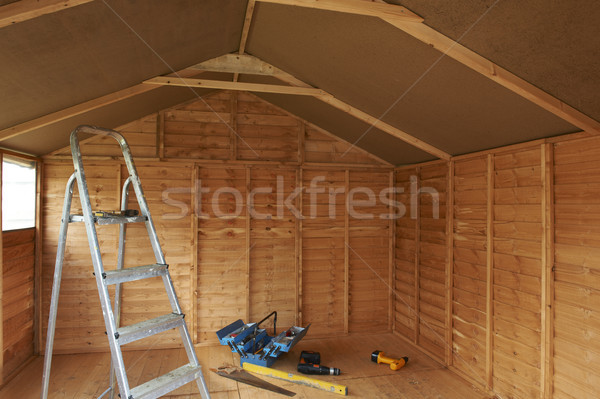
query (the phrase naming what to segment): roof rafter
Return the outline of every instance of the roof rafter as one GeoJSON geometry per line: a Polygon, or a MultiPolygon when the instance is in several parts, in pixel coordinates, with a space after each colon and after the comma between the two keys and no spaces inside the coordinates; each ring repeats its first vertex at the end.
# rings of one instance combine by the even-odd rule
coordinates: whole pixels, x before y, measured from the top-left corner
{"type": "Polygon", "coordinates": [[[422,22],[424,19],[404,7],[385,3],[374,2],[370,2],[362,0],[256,0],[261,2],[303,7],[368,16],[377,17],[388,20],[403,21],[422,22]]]}
{"type": "Polygon", "coordinates": [[[423,23],[423,18],[399,18],[397,14],[415,15],[409,10],[400,6],[389,4],[382,4],[359,0],[256,0],[263,2],[365,15],[376,16],[417,39],[433,47],[447,56],[470,68],[549,112],[589,133],[600,134],[600,122],[584,114],[553,96],[480,55],[423,23]],[[392,9],[396,9],[395,15],[390,15],[392,9]]]}
{"type": "Polygon", "coordinates": [[[272,76],[292,86],[208,80],[194,79],[179,79],[175,77],[157,77],[143,82],[148,84],[171,85],[210,88],[284,94],[307,95],[312,96],[344,112],[419,149],[444,160],[450,159],[451,155],[399,129],[384,122],[379,119],[340,100],[328,92],[311,86],[289,74],[273,66],[254,56],[230,54],[212,59],[196,65],[187,69],[199,69],[205,71],[237,73],[272,76]]]}
{"type": "MultiPolygon", "coordinates": [[[[49,114],[5,129],[0,130],[0,140],[5,140],[52,124],[102,107],[158,88],[161,86],[156,86],[141,84],[140,84],[94,99],[49,114]]],[[[177,76],[184,76],[184,77],[197,75],[200,72],[196,70],[184,70],[177,73],[177,76]]]]}
{"type": "Polygon", "coordinates": [[[537,87],[455,41],[432,28],[424,24],[407,23],[402,21],[386,19],[386,21],[421,41],[435,48],[439,51],[515,93],[539,106],[549,112],[574,125],[590,133],[600,133],[600,123],[537,87]]]}
{"type": "MultiPolygon", "coordinates": [[[[248,0],[248,2],[243,26],[242,31],[238,53],[239,55],[244,54],[248,38],[250,28],[253,16],[255,5],[256,0],[248,0]]],[[[234,73],[233,80],[235,82],[237,82],[239,78],[239,73],[234,73]]]]}
{"type": "Polygon", "coordinates": [[[278,77],[294,86],[303,87],[310,87],[309,85],[295,78],[290,74],[267,63],[256,57],[245,54],[226,54],[216,58],[214,58],[187,68],[196,70],[205,71],[244,74],[251,74],[278,77]]]}
{"type": "Polygon", "coordinates": [[[149,85],[176,86],[217,89],[257,92],[297,95],[318,96],[327,94],[319,89],[311,87],[298,87],[281,85],[263,84],[223,81],[217,80],[198,79],[160,76],[145,81],[142,83],[149,85]]]}
{"type": "Polygon", "coordinates": [[[0,7],[0,28],[48,14],[93,1],[94,0],[46,0],[42,1],[36,0],[21,0],[16,2],[0,7]]]}

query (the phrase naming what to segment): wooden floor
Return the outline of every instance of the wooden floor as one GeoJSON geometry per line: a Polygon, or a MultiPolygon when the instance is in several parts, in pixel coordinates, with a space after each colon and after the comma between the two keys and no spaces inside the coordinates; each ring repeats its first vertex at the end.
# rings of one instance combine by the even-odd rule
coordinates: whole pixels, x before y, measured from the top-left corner
{"type": "MultiPolygon", "coordinates": [[[[301,349],[321,352],[321,363],[327,366],[341,368],[341,376],[317,376],[321,379],[348,386],[349,397],[360,398],[428,398],[445,399],[488,398],[486,394],[478,390],[393,334],[357,335],[327,339],[304,339],[290,353],[283,356],[275,363],[274,368],[294,372],[301,349]],[[398,371],[391,371],[387,365],[371,363],[370,355],[373,350],[381,350],[393,357],[408,356],[410,360],[406,366],[398,371]]],[[[97,398],[108,386],[109,355],[104,353],[54,356],[49,398],[97,398]]],[[[233,398],[283,398],[283,396],[229,380],[210,372],[208,368],[215,368],[225,365],[239,365],[239,358],[223,346],[199,347],[197,351],[212,398],[218,399],[233,398]]],[[[137,385],[186,363],[184,350],[164,350],[125,352],[125,359],[131,384],[137,385]]],[[[39,398],[40,392],[43,358],[39,357],[32,362],[0,391],[0,398],[39,398]]],[[[297,393],[296,398],[335,398],[339,395],[262,376],[263,379],[297,393]]],[[[196,385],[191,383],[164,397],[182,399],[200,398],[196,385]]]]}

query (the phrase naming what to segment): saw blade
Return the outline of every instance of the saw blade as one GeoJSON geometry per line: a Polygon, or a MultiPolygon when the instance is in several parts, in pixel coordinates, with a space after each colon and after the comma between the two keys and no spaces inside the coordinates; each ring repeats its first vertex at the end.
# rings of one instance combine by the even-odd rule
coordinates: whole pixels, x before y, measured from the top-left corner
{"type": "Polygon", "coordinates": [[[222,367],[218,369],[210,368],[211,371],[223,377],[239,382],[274,392],[291,397],[295,396],[296,393],[277,386],[261,379],[251,374],[246,371],[236,367],[222,367]]]}

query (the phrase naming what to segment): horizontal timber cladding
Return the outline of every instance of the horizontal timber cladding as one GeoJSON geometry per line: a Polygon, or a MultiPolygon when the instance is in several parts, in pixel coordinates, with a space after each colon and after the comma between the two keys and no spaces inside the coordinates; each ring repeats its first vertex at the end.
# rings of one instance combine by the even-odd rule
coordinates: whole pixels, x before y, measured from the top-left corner
{"type": "Polygon", "coordinates": [[[388,316],[390,304],[389,257],[389,206],[380,200],[380,194],[389,188],[389,172],[350,171],[348,179],[348,238],[347,246],[348,260],[348,290],[349,294],[348,303],[348,326],[349,332],[358,332],[378,330],[385,332],[388,328],[388,316]]]}
{"type": "Polygon", "coordinates": [[[207,192],[200,195],[198,207],[201,214],[198,219],[198,247],[197,300],[196,304],[198,311],[197,337],[199,342],[216,342],[215,332],[226,325],[240,318],[247,322],[249,310],[248,296],[249,280],[249,252],[247,236],[249,233],[247,228],[248,216],[246,202],[238,204],[234,189],[246,198],[247,181],[246,168],[205,168],[201,167],[198,174],[199,183],[207,192]],[[232,188],[219,194],[218,190],[224,187],[232,188]]]}
{"type": "Polygon", "coordinates": [[[400,191],[396,193],[396,199],[403,207],[397,211],[403,216],[396,219],[395,234],[395,252],[394,311],[394,325],[395,331],[412,340],[416,340],[416,327],[418,322],[417,293],[416,285],[418,280],[416,276],[417,248],[417,223],[416,206],[411,206],[411,178],[416,180],[417,168],[407,168],[396,171],[395,176],[395,187],[400,191]]]}
{"type": "MultiPolygon", "coordinates": [[[[168,109],[118,128],[130,142],[142,184],[189,327],[196,344],[216,344],[216,331],[235,320],[258,321],[275,309],[278,313],[278,330],[300,322],[304,325],[312,322],[311,337],[356,331],[379,332],[390,328],[389,258],[390,242],[388,206],[379,195],[389,184],[390,168],[366,153],[249,94],[219,92],[201,99],[168,109]],[[355,192],[356,213],[374,213],[374,220],[348,219],[347,199],[349,188],[364,187],[374,193],[375,205],[361,191],[355,192]],[[245,147],[244,140],[259,156],[245,147]],[[375,274],[362,261],[368,261],[375,274]],[[138,133],[148,135],[142,141],[138,133]]],[[[107,351],[103,320],[94,280],[86,236],[82,224],[70,224],[59,308],[55,347],[58,352],[107,351]]],[[[65,185],[73,169],[69,148],[45,157],[43,208],[42,322],[45,339],[51,285],[65,185]]],[[[128,176],[115,144],[93,137],[82,142],[93,209],[110,210],[120,208],[121,185],[128,176]]],[[[123,324],[129,324],[170,311],[159,278],[125,284],[123,295],[123,324]]],[[[126,268],[154,262],[144,226],[128,225],[125,264],[126,268]]],[[[103,259],[107,269],[115,267],[118,236],[117,226],[101,226],[98,230],[103,259]]],[[[125,348],[169,347],[179,345],[180,340],[174,331],[132,343],[125,348]]],[[[130,193],[129,207],[136,208],[134,193],[130,193]]],[[[81,208],[75,189],[74,210],[81,208]]]]}
{"type": "MultiPolygon", "coordinates": [[[[296,190],[296,169],[288,169],[249,168],[249,189],[258,193],[253,197],[250,224],[250,247],[249,251],[250,263],[249,279],[250,311],[250,320],[259,321],[273,311],[278,311],[278,322],[280,327],[294,325],[296,318],[296,297],[297,293],[295,260],[296,234],[296,217],[291,209],[284,206],[278,207],[278,195],[287,198],[296,190]]],[[[271,319],[264,326],[271,326],[271,319]]]]}
{"type": "Polygon", "coordinates": [[[492,370],[494,391],[503,396],[524,397],[539,397],[542,389],[540,378],[541,372],[542,309],[541,304],[542,284],[542,268],[543,214],[542,203],[543,187],[541,153],[540,146],[493,156],[492,220],[493,224],[492,292],[491,308],[493,313],[492,327],[492,370]]]}
{"type": "Polygon", "coordinates": [[[453,253],[452,322],[453,357],[452,363],[457,369],[479,381],[485,381],[486,361],[486,287],[487,185],[487,161],[485,156],[456,162],[454,166],[454,202],[453,253]]]}
{"type": "MultiPolygon", "coordinates": [[[[191,312],[189,266],[192,259],[190,251],[190,213],[181,211],[191,207],[189,191],[192,167],[180,164],[169,167],[160,163],[148,164],[138,163],[137,168],[156,227],[183,310],[187,313],[191,312]],[[168,200],[164,201],[163,193],[168,193],[168,200]]],[[[57,324],[55,348],[59,352],[74,352],[106,349],[105,330],[92,268],[86,233],[83,224],[70,224],[68,232],[57,324]]],[[[42,273],[43,299],[43,314],[42,321],[45,335],[54,266],[65,184],[74,167],[68,163],[49,163],[45,164],[44,189],[44,236],[42,273]]],[[[161,279],[156,278],[124,284],[122,324],[127,325],[171,312],[161,279]]],[[[127,171],[123,164],[85,164],[92,205],[94,209],[110,210],[120,208],[121,183],[127,178],[127,171]]],[[[125,251],[125,267],[156,263],[144,225],[129,224],[127,228],[127,245],[125,251]]],[[[118,226],[97,226],[104,267],[109,270],[116,268],[116,254],[118,246],[118,226]]],[[[138,348],[150,345],[161,347],[172,346],[180,341],[174,330],[151,338],[153,343],[138,341],[130,344],[125,348],[138,348]]],[[[71,213],[81,212],[76,187],[71,213]]],[[[134,194],[131,189],[129,208],[138,209],[134,194]]],[[[108,290],[113,293],[114,287],[108,290]]]]}
{"type": "Polygon", "coordinates": [[[3,340],[0,340],[3,344],[3,363],[1,380],[5,379],[18,369],[20,365],[34,355],[34,268],[35,228],[7,231],[2,233],[3,254],[2,277],[3,300],[1,306],[2,306],[3,340]]]}
{"type": "MultiPolygon", "coordinates": [[[[451,340],[452,356],[448,363],[460,374],[501,397],[514,398],[596,398],[599,394],[600,347],[596,339],[600,334],[597,268],[600,249],[597,224],[600,220],[600,138],[578,138],[543,142],[452,159],[452,189],[451,293],[446,299],[451,301],[451,326],[438,325],[451,331],[444,331],[451,340]]],[[[434,277],[427,268],[436,265],[442,270],[444,263],[443,256],[427,264],[422,256],[433,256],[434,250],[424,251],[431,239],[442,237],[425,231],[425,215],[421,212],[412,212],[413,218],[397,220],[395,228],[395,297],[394,330],[432,354],[437,353],[423,343],[421,320],[431,304],[432,292],[444,297],[441,280],[434,285],[425,279],[434,277]]],[[[397,200],[411,204],[409,189],[425,185],[424,170],[430,163],[395,170],[396,186],[404,188],[405,192],[397,194],[397,200]]],[[[424,196],[412,200],[412,205],[423,205],[424,196]]]]}
{"type": "Polygon", "coordinates": [[[312,323],[311,334],[319,335],[340,334],[345,332],[345,300],[346,287],[345,267],[346,245],[345,226],[346,196],[340,193],[346,192],[346,172],[342,170],[303,170],[303,185],[310,192],[304,192],[302,198],[302,213],[305,217],[302,224],[302,319],[305,324],[312,323]]]}
{"type": "Polygon", "coordinates": [[[596,138],[577,141],[558,143],[554,146],[555,248],[554,337],[554,397],[559,398],[595,398],[600,396],[600,292],[600,200],[600,140],[596,138]]]}
{"type": "Polygon", "coordinates": [[[405,336],[439,360],[444,359],[447,346],[446,338],[447,324],[446,320],[447,304],[446,282],[447,276],[446,195],[448,180],[448,163],[438,162],[412,168],[403,168],[396,171],[396,200],[400,205],[398,210],[406,215],[396,220],[395,233],[396,238],[395,253],[395,297],[394,327],[397,332],[405,336]]]}

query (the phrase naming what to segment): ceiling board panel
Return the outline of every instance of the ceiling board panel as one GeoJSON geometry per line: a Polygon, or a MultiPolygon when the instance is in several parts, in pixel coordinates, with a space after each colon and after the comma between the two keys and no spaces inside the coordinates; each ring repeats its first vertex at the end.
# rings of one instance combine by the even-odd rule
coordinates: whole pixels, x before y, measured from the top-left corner
{"type": "Polygon", "coordinates": [[[426,24],[476,52],[593,118],[600,121],[600,72],[600,4],[597,0],[565,1],[530,0],[526,1],[516,0],[457,0],[444,2],[428,0],[387,0],[388,3],[400,4],[423,17],[426,24]]]}
{"type": "Polygon", "coordinates": [[[200,2],[189,0],[146,1],[142,3],[122,0],[97,1],[40,17],[0,29],[0,110],[0,130],[134,85],[154,76],[168,73],[238,49],[246,2],[231,0],[207,0],[200,2]]]}
{"type": "MultiPolygon", "coordinates": [[[[314,97],[270,94],[266,93],[253,93],[259,97],[323,129],[356,146],[365,150],[394,165],[400,165],[411,164],[436,159],[435,157],[406,143],[399,139],[394,137],[383,131],[372,127],[347,113],[329,105],[314,97]]],[[[278,82],[275,78],[263,76],[240,75],[240,81],[272,84],[278,82]]]]}
{"type": "Polygon", "coordinates": [[[260,4],[255,11],[255,18],[248,45],[248,52],[316,87],[324,89],[344,101],[432,145],[455,155],[576,131],[575,127],[464,66],[440,53],[379,19],[332,12],[269,4],[260,4]]]}
{"type": "Polygon", "coordinates": [[[126,99],[41,128],[0,142],[0,146],[34,155],[44,155],[61,148],[68,146],[70,134],[73,129],[82,124],[91,125],[112,129],[163,109],[168,108],[192,99],[212,92],[212,90],[195,89],[196,94],[187,88],[179,87],[162,87],[155,90],[126,99]]]}

